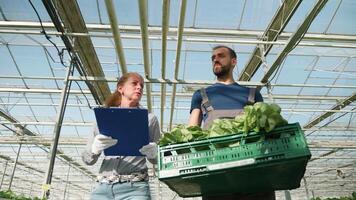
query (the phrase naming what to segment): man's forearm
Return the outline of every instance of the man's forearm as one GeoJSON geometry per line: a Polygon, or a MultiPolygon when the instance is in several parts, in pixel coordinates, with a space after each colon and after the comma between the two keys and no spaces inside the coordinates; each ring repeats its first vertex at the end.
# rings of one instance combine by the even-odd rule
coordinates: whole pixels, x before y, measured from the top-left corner
{"type": "Polygon", "coordinates": [[[202,119],[201,118],[201,110],[199,109],[196,109],[192,110],[189,120],[188,125],[189,126],[200,126],[201,124],[202,119]]]}

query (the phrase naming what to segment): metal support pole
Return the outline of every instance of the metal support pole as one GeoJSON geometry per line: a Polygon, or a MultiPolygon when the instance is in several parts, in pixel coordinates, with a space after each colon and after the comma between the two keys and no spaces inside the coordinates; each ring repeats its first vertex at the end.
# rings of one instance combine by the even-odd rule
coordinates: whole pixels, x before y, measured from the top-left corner
{"type": "Polygon", "coordinates": [[[66,198],[67,190],[68,186],[69,176],[71,167],[69,164],[68,168],[66,180],[65,188],[64,189],[63,200],[67,199],[66,198]]]}
{"type": "Polygon", "coordinates": [[[285,200],[291,200],[291,198],[290,191],[288,190],[284,190],[285,196],[285,200]]]}
{"type": "Polygon", "coordinates": [[[10,179],[9,184],[8,190],[11,190],[12,183],[14,176],[18,160],[19,155],[22,145],[23,144],[20,144],[18,149],[16,158],[12,172],[10,179]]]}
{"type": "Polygon", "coordinates": [[[3,173],[0,185],[0,191],[1,189],[5,175],[6,175],[6,171],[8,163],[8,161],[6,160],[4,169],[4,173],[3,173]]]}
{"type": "Polygon", "coordinates": [[[303,176],[303,180],[306,192],[307,200],[311,199],[310,198],[310,197],[307,184],[306,180],[303,176]]]}
{"type": "Polygon", "coordinates": [[[71,85],[72,81],[68,79],[70,78],[69,77],[73,72],[74,63],[72,59],[72,61],[70,65],[67,69],[67,73],[66,77],[64,81],[64,86],[62,90],[61,97],[61,99],[57,115],[57,118],[55,126],[53,136],[54,134],[53,142],[51,146],[50,156],[50,160],[46,174],[46,180],[44,185],[43,186],[43,192],[42,196],[48,199],[48,198],[50,194],[50,186],[52,178],[53,170],[56,156],[59,138],[63,120],[65,112],[66,105],[68,98],[71,85]]]}
{"type": "Polygon", "coordinates": [[[34,191],[33,188],[33,182],[31,182],[31,184],[29,196],[32,196],[32,192],[34,191]]]}
{"type": "MultiPolygon", "coordinates": [[[[186,12],[187,2],[188,1],[184,0],[182,2],[181,0],[180,12],[178,29],[177,38],[178,38],[176,51],[175,64],[174,76],[174,80],[178,80],[179,73],[180,59],[181,49],[182,45],[182,41],[184,29],[184,25],[186,12]]],[[[170,116],[169,129],[172,129],[173,121],[173,117],[174,111],[175,101],[177,86],[178,85],[174,84],[173,85],[171,100],[171,109],[170,116]]]]}

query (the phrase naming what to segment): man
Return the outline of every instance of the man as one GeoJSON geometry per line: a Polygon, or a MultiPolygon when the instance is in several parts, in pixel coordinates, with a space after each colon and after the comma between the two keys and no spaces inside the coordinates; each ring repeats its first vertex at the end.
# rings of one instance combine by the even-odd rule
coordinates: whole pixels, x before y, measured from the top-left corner
{"type": "MultiPolygon", "coordinates": [[[[220,118],[233,118],[243,112],[243,106],[253,104],[256,102],[263,101],[262,94],[254,88],[250,88],[240,85],[234,81],[233,74],[233,70],[237,62],[237,57],[235,51],[226,46],[217,46],[213,48],[212,58],[211,56],[214,74],[217,78],[217,82],[211,86],[195,91],[192,98],[191,105],[189,123],[190,126],[198,125],[199,126],[203,125],[203,129],[207,129],[212,124],[213,120],[220,118]]],[[[209,200],[222,199],[227,200],[231,199],[252,200],[262,199],[267,200],[274,200],[275,196],[274,192],[264,192],[266,193],[250,194],[238,194],[219,196],[211,196],[207,197],[203,196],[203,200],[209,200]]]]}

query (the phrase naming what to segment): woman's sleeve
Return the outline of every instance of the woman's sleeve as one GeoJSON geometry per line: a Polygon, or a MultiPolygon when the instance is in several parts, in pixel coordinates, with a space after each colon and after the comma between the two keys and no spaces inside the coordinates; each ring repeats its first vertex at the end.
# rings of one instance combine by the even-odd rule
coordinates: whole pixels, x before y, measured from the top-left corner
{"type": "MultiPolygon", "coordinates": [[[[154,142],[158,144],[160,137],[161,134],[158,120],[156,116],[150,113],[149,116],[149,126],[150,142],[154,142]]],[[[157,159],[148,159],[149,162],[153,164],[157,164],[157,159]]]]}
{"type": "Polygon", "coordinates": [[[149,116],[149,138],[150,142],[153,142],[158,143],[161,134],[158,120],[156,116],[150,113],[149,116]]]}
{"type": "Polygon", "coordinates": [[[96,163],[100,155],[100,154],[97,155],[92,153],[92,146],[94,139],[94,138],[99,132],[97,125],[95,124],[93,128],[92,134],[91,135],[88,139],[88,141],[85,149],[82,153],[82,158],[83,162],[87,164],[88,165],[92,165],[96,163]]]}

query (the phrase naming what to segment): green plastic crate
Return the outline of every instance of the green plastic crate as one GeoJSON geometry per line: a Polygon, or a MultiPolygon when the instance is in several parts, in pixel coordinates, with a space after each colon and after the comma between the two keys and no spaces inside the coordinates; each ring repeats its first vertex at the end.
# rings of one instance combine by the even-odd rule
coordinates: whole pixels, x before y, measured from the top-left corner
{"type": "Polygon", "coordinates": [[[230,135],[192,142],[170,145],[159,148],[158,169],[158,178],[165,183],[181,197],[208,196],[237,193],[247,193],[262,192],[276,190],[288,190],[298,188],[305,171],[307,163],[311,156],[303,133],[298,122],[277,128],[269,133],[249,133],[248,136],[238,135],[230,135]]]}

